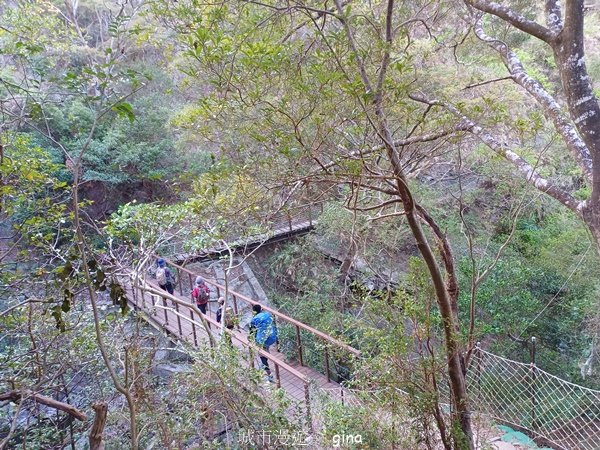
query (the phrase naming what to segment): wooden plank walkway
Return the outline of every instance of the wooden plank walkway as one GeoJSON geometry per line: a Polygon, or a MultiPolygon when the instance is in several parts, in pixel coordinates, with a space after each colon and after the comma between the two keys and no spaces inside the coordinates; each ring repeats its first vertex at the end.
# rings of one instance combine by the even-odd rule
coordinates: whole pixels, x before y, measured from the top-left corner
{"type": "Polygon", "coordinates": [[[250,250],[256,247],[270,243],[276,242],[282,239],[307,232],[313,229],[317,221],[312,219],[308,221],[293,222],[288,226],[277,228],[270,231],[271,232],[250,236],[245,239],[241,239],[231,242],[228,247],[223,246],[207,248],[199,252],[191,253],[178,253],[169,256],[169,259],[179,263],[184,262],[188,263],[226,253],[231,249],[235,250],[240,249],[250,250]]]}
{"type": "MultiPolygon", "coordinates": [[[[195,347],[210,345],[210,341],[200,318],[200,313],[193,304],[191,298],[186,298],[175,292],[175,296],[181,303],[174,302],[138,288],[134,292],[133,287],[129,284],[124,286],[129,302],[137,310],[142,313],[147,320],[158,329],[166,331],[172,337],[182,340],[195,347]]],[[[276,350],[275,346],[271,346],[270,353],[265,353],[248,342],[247,332],[241,329],[236,329],[231,334],[233,345],[244,354],[248,355],[251,347],[255,347],[254,360],[250,363],[255,367],[259,367],[260,363],[257,353],[268,357],[272,373],[277,385],[284,389],[290,398],[297,403],[302,403],[310,408],[309,386],[311,382],[319,389],[339,399],[341,395],[342,388],[338,383],[328,380],[326,376],[309,367],[301,365],[298,361],[287,361],[285,355],[276,350]]],[[[210,328],[218,337],[219,325],[216,321],[216,302],[210,302],[205,320],[210,328]]],[[[155,283],[146,281],[147,288],[159,292],[163,292],[155,283]]]]}

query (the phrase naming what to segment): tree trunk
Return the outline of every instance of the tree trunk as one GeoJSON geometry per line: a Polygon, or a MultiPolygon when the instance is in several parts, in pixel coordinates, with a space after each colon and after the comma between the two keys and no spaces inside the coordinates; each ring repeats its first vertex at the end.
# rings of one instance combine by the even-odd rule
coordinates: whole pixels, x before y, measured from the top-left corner
{"type": "MultiPolygon", "coordinates": [[[[438,305],[442,317],[445,340],[446,357],[448,366],[448,375],[451,388],[451,397],[460,428],[464,434],[465,440],[464,442],[453,433],[456,449],[474,449],[470,412],[468,406],[466,384],[463,368],[461,347],[457,330],[451,298],[446,288],[445,282],[432,250],[422,229],[414,207],[414,201],[408,189],[404,185],[404,189],[400,188],[400,193],[406,214],[407,221],[415,238],[419,250],[427,266],[433,283],[438,305]]],[[[398,185],[406,184],[403,179],[398,185]]]]}
{"type": "Polygon", "coordinates": [[[388,50],[384,52],[376,84],[372,84],[352,30],[345,18],[345,12],[341,0],[335,0],[335,5],[346,34],[350,48],[355,57],[360,76],[366,92],[374,94],[373,103],[375,109],[376,121],[372,124],[381,138],[395,178],[396,190],[402,202],[408,224],[416,241],[419,250],[427,266],[434,288],[443,323],[448,375],[451,388],[451,396],[454,409],[453,422],[457,423],[463,433],[452,433],[456,449],[475,449],[467,399],[466,384],[461,362],[461,347],[451,298],[435,256],[421,227],[416,204],[407,183],[402,163],[389,126],[383,102],[383,93],[387,69],[391,60],[389,51],[392,47],[394,30],[392,22],[394,9],[394,0],[388,0],[386,12],[385,40],[388,50]]]}
{"type": "Polygon", "coordinates": [[[565,7],[565,17],[564,26],[553,45],[554,55],[559,72],[570,115],[581,137],[588,149],[592,159],[592,195],[584,211],[585,221],[596,240],[600,252],[600,239],[596,230],[600,230],[600,106],[592,88],[585,61],[584,34],[584,0],[567,0],[565,7]]]}
{"type": "Polygon", "coordinates": [[[90,450],[104,450],[103,432],[106,424],[107,416],[108,406],[106,402],[95,402],[92,407],[95,412],[95,416],[93,424],[90,433],[89,438],[90,450]]]}
{"type": "MultiPolygon", "coordinates": [[[[382,111],[378,114],[381,126],[381,134],[384,138],[388,157],[394,171],[398,193],[401,198],[407,221],[417,244],[419,250],[427,266],[434,288],[443,324],[448,375],[451,389],[451,397],[455,413],[454,423],[458,419],[458,424],[463,433],[464,439],[453,432],[455,448],[460,449],[475,449],[474,443],[463,364],[462,349],[460,344],[456,314],[452,296],[458,292],[452,281],[451,285],[447,286],[434,254],[422,229],[418,214],[418,208],[412,196],[402,169],[402,165],[397,150],[393,145],[392,136],[382,111]],[[452,292],[447,291],[449,286],[452,292]]],[[[454,273],[448,274],[449,278],[454,278],[454,273]]],[[[451,256],[451,252],[445,255],[447,257],[451,256]]]]}
{"type": "Polygon", "coordinates": [[[358,247],[354,238],[355,237],[351,237],[350,244],[341,265],[339,273],[339,278],[342,283],[346,281],[353,266],[354,261],[356,257],[358,247]]]}

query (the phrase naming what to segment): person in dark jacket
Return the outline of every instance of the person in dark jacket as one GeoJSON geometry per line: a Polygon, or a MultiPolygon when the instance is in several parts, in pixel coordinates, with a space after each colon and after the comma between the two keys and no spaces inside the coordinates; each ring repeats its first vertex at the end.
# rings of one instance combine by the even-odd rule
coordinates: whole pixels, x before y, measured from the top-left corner
{"type": "MultiPolygon", "coordinates": [[[[267,311],[262,311],[262,308],[260,304],[255,304],[253,307],[254,316],[251,321],[250,326],[250,330],[251,334],[254,338],[255,343],[268,353],[269,351],[269,347],[277,341],[277,329],[272,315],[267,311]]],[[[261,355],[260,358],[262,366],[266,373],[269,381],[273,381],[267,357],[261,355]]]]}

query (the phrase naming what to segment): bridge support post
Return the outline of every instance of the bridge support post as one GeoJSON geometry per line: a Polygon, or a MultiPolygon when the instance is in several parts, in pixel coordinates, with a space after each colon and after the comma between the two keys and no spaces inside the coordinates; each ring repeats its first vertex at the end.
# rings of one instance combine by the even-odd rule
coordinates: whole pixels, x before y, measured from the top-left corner
{"type": "Polygon", "coordinates": [[[239,314],[238,310],[237,297],[235,294],[231,294],[232,296],[234,308],[234,312],[237,316],[239,314]]]}
{"type": "MultiPolygon", "coordinates": [[[[198,342],[195,322],[194,316],[194,312],[192,308],[189,309],[189,310],[191,321],[193,335],[194,345],[196,347],[198,346],[198,342]]],[[[191,301],[193,306],[194,301],[193,299],[191,301]]]]}
{"type": "Polygon", "coordinates": [[[331,382],[330,378],[329,369],[330,369],[329,364],[329,358],[328,349],[326,345],[324,348],[324,366],[327,382],[331,382]]]}
{"type": "Polygon", "coordinates": [[[301,366],[304,366],[303,357],[302,345],[301,338],[300,329],[298,325],[295,326],[296,332],[296,337],[298,349],[298,353],[299,361],[301,366]]]}
{"type": "Polygon", "coordinates": [[[531,385],[530,389],[531,401],[531,427],[534,432],[537,432],[537,420],[536,416],[537,402],[536,379],[537,375],[536,358],[536,337],[531,337],[530,357],[531,357],[530,369],[531,373],[531,385]]]}
{"type": "Polygon", "coordinates": [[[168,321],[167,304],[166,299],[165,297],[161,297],[162,299],[162,303],[164,308],[166,308],[162,311],[164,311],[165,325],[168,325],[168,321]]]}
{"type": "MultiPolygon", "coordinates": [[[[179,314],[178,314],[177,315],[177,319],[179,335],[180,339],[182,336],[182,329],[181,318],[179,314]]],[[[176,312],[179,313],[179,307],[178,303],[175,303],[175,308],[176,312]]]]}
{"type": "Polygon", "coordinates": [[[181,277],[181,272],[178,266],[177,268],[177,276],[180,294],[181,296],[185,295],[183,293],[181,277]]]}

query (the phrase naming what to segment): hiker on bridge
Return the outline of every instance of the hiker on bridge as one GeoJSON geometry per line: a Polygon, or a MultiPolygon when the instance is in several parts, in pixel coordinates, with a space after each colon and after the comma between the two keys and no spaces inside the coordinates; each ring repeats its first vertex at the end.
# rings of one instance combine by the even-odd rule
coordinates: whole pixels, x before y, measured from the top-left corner
{"type": "Polygon", "coordinates": [[[192,292],[192,298],[194,299],[199,310],[205,315],[207,314],[207,305],[210,298],[210,290],[206,284],[202,277],[198,276],[195,281],[195,287],[192,292]]]}
{"type": "MultiPolygon", "coordinates": [[[[234,311],[230,306],[225,309],[225,327],[231,330],[233,330],[235,326],[235,322],[234,311]]],[[[221,323],[225,301],[223,297],[218,298],[219,307],[216,313],[216,322],[221,323]]]]}
{"type": "MultiPolygon", "coordinates": [[[[253,307],[254,316],[251,321],[250,326],[250,335],[254,337],[254,342],[267,352],[269,352],[269,346],[277,342],[277,329],[274,322],[273,316],[268,311],[262,311],[262,308],[260,304],[255,304],[253,307]]],[[[267,357],[261,355],[260,358],[263,368],[267,374],[267,379],[272,382],[273,380],[267,357]]]]}
{"type": "MultiPolygon", "coordinates": [[[[233,308],[229,307],[225,307],[225,300],[222,296],[218,299],[219,307],[216,313],[216,322],[221,323],[223,316],[223,310],[225,313],[225,317],[224,322],[225,328],[233,331],[235,326],[237,323],[237,318],[235,317],[233,308]]],[[[232,340],[230,335],[224,331],[223,336],[223,340],[230,345],[232,344],[232,340]]]]}
{"type": "Polygon", "coordinates": [[[172,273],[170,269],[166,265],[166,261],[162,258],[157,259],[157,268],[155,276],[160,287],[167,292],[172,295],[174,294],[174,278],[172,273]]]}

